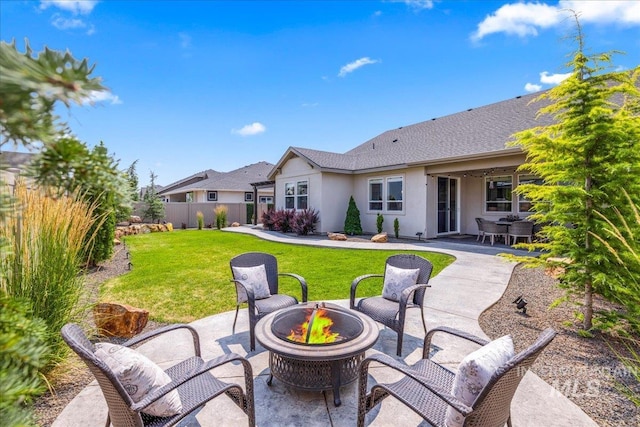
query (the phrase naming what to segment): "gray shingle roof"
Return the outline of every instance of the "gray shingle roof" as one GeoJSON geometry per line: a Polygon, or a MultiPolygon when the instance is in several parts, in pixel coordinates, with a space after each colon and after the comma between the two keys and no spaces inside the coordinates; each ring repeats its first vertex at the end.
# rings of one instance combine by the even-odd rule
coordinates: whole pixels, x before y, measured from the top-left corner
{"type": "Polygon", "coordinates": [[[180,180],[174,182],[162,187],[162,191],[156,191],[159,193],[165,193],[169,191],[177,189],[187,185],[214,177],[222,173],[211,169],[207,169],[207,170],[196,173],[180,180]]]}
{"type": "Polygon", "coordinates": [[[518,148],[507,148],[506,144],[514,133],[537,126],[550,124],[551,119],[547,117],[536,119],[538,110],[547,103],[543,102],[530,103],[540,92],[515,98],[387,131],[342,154],[295,147],[290,148],[290,154],[302,156],[322,169],[344,170],[352,173],[372,169],[397,166],[402,167],[409,164],[423,164],[444,162],[456,159],[489,156],[516,151],[518,148]]]}
{"type": "Polygon", "coordinates": [[[253,191],[253,187],[249,183],[267,180],[267,176],[274,166],[272,163],[264,162],[254,163],[226,173],[217,172],[217,174],[207,179],[192,183],[173,190],[172,192],[184,192],[197,190],[234,191],[253,191]]]}

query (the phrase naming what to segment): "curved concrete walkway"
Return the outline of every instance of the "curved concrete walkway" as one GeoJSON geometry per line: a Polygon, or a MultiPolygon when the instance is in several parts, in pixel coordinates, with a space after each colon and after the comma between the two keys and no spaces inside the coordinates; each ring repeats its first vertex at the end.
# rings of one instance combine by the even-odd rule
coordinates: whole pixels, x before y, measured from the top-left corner
{"type": "MultiPolygon", "coordinates": [[[[367,242],[335,242],[327,239],[291,237],[247,227],[225,229],[234,232],[250,233],[267,240],[318,246],[378,249],[437,251],[455,256],[456,260],[430,281],[431,287],[425,300],[425,319],[429,328],[443,325],[455,327],[485,337],[477,322],[480,314],[500,298],[507,286],[515,264],[494,255],[505,251],[505,247],[492,249],[436,242],[374,244],[367,242]]],[[[303,392],[292,389],[274,380],[273,386],[267,386],[268,368],[268,353],[258,344],[255,351],[248,352],[248,322],[246,310],[241,310],[235,335],[230,335],[234,312],[228,312],[198,320],[192,323],[201,335],[204,359],[208,359],[224,353],[235,352],[248,358],[252,364],[254,376],[257,426],[355,426],[357,406],[357,383],[341,388],[342,406],[334,408],[332,392],[303,392]]],[[[581,409],[533,373],[528,372],[520,385],[512,404],[513,425],[521,427],[536,426],[581,427],[598,426],[581,409]]],[[[74,398],[55,421],[53,427],[103,426],[108,410],[95,380],[74,398]]],[[[140,351],[162,366],[169,366],[190,354],[187,336],[178,331],[151,341],[140,347],[140,351]]],[[[186,425],[217,426],[246,425],[246,416],[226,397],[217,397],[193,419],[187,419],[186,425]]],[[[424,420],[390,397],[368,415],[367,424],[372,426],[425,425],[424,420]]],[[[405,362],[412,364],[420,358],[424,334],[419,310],[408,310],[403,354],[405,362]]],[[[433,343],[440,349],[433,359],[454,369],[465,354],[477,348],[451,341],[443,336],[437,336],[433,343]]],[[[380,336],[375,346],[369,351],[395,355],[396,334],[380,325],[380,336]]],[[[242,383],[242,374],[238,366],[227,366],[213,372],[217,375],[230,381],[242,383]]],[[[383,368],[374,368],[373,375],[377,380],[387,381],[391,374],[383,368]]],[[[348,299],[333,302],[348,308],[348,299]]]]}

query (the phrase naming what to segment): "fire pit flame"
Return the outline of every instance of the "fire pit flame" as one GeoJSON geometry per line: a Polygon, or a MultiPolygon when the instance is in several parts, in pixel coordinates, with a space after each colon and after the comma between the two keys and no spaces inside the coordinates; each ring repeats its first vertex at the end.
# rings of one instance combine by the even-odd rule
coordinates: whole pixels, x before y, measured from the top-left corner
{"type": "Polygon", "coordinates": [[[327,311],[323,308],[316,307],[307,317],[303,323],[298,326],[296,330],[291,330],[291,333],[287,337],[290,341],[311,344],[319,344],[334,343],[340,337],[339,333],[335,333],[330,330],[334,322],[327,314],[327,311]]]}

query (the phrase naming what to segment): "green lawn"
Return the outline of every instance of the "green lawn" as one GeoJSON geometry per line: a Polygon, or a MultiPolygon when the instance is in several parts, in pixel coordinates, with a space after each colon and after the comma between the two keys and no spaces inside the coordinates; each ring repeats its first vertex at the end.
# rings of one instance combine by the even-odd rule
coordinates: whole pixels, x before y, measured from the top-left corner
{"type": "MultiPolygon", "coordinates": [[[[271,253],[277,257],[280,272],[290,272],[302,275],[308,283],[308,300],[323,300],[348,299],[351,281],[357,276],[368,273],[383,273],[386,257],[396,253],[414,253],[429,259],[434,264],[433,277],[455,259],[448,255],[429,252],[324,248],[265,241],[252,236],[215,230],[187,230],[164,233],[156,233],[126,237],[125,241],[130,253],[133,268],[131,272],[108,281],[102,286],[100,300],[127,304],[149,310],[151,319],[162,322],[188,322],[214,314],[235,309],[235,286],[230,282],[231,274],[229,262],[232,257],[245,252],[254,251],[271,253]]],[[[300,288],[296,279],[281,277],[280,282],[280,293],[286,293],[300,298],[300,288]]],[[[380,294],[382,280],[370,279],[358,288],[358,296],[380,294]]]]}

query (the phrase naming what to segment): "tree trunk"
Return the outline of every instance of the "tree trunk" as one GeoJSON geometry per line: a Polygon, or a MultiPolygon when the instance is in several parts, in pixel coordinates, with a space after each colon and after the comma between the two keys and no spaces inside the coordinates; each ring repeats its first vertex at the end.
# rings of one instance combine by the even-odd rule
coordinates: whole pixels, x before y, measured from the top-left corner
{"type": "Polygon", "coordinates": [[[584,290],[585,294],[584,304],[584,315],[583,330],[589,330],[592,328],[593,308],[593,292],[591,279],[588,279],[585,283],[585,288],[584,290]]]}

